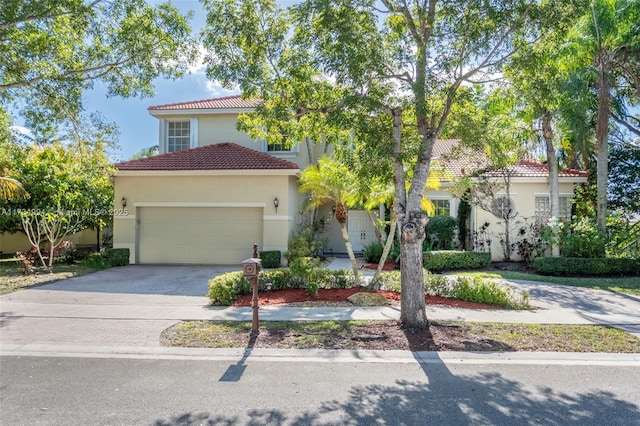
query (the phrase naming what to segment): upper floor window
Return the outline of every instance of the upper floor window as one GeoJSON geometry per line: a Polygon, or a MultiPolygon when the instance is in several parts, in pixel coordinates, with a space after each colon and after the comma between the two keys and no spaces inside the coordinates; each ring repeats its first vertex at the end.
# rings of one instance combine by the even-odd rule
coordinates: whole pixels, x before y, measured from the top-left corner
{"type": "Polygon", "coordinates": [[[287,147],[284,143],[279,143],[275,144],[266,144],[267,146],[267,152],[291,152],[295,151],[295,146],[291,147],[287,147]]]}
{"type": "Polygon", "coordinates": [[[441,215],[450,216],[451,214],[451,200],[447,199],[436,199],[432,201],[435,207],[435,215],[441,215]]]}
{"type": "Polygon", "coordinates": [[[189,149],[191,145],[191,130],[190,121],[171,121],[167,123],[167,152],[174,152],[189,149]]]}

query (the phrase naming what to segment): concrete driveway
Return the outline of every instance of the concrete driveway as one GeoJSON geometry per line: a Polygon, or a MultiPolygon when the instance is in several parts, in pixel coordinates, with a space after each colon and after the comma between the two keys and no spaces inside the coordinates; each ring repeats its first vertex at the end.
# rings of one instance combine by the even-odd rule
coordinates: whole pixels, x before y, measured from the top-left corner
{"type": "Polygon", "coordinates": [[[3,350],[17,349],[21,347],[66,346],[84,347],[89,346],[119,347],[160,346],[158,336],[162,331],[178,322],[181,309],[207,309],[210,300],[206,297],[209,279],[227,271],[239,270],[240,266],[153,266],[131,265],[123,267],[113,268],[16,292],[0,297],[0,342],[3,350]]]}

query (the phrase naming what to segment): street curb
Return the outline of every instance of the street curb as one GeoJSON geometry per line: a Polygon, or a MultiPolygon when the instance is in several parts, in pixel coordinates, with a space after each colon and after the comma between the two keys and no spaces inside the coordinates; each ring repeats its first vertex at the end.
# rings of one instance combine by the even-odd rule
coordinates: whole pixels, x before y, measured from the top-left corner
{"type": "Polygon", "coordinates": [[[371,350],[311,350],[252,348],[224,348],[220,349],[163,347],[127,347],[56,345],[29,344],[25,345],[3,344],[0,350],[0,356],[35,357],[119,358],[134,359],[231,361],[240,364],[263,361],[302,362],[328,363],[333,362],[452,364],[488,365],[493,364],[534,365],[597,365],[620,366],[640,366],[640,353],[629,354],[607,353],[513,352],[416,352],[396,350],[385,351],[371,350]]]}

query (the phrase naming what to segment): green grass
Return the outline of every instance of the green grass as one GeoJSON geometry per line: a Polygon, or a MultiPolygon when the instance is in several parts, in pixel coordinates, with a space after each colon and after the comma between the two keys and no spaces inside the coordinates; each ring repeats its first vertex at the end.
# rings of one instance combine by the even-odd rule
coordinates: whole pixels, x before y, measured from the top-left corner
{"type": "Polygon", "coordinates": [[[640,348],[640,339],[626,332],[607,326],[581,325],[533,324],[478,323],[465,323],[461,326],[466,328],[469,333],[500,341],[521,351],[538,351],[543,346],[545,351],[564,352],[600,352],[623,353],[637,353],[640,348]]]}
{"type": "MultiPolygon", "coordinates": [[[[279,321],[275,322],[260,322],[261,336],[270,335],[271,347],[278,348],[291,348],[304,349],[333,347],[336,339],[343,341],[352,337],[355,333],[354,328],[365,325],[366,321],[279,321]]],[[[251,331],[251,322],[209,321],[185,321],[170,329],[163,332],[162,340],[166,346],[195,347],[221,348],[232,347],[241,347],[247,344],[246,335],[251,331]]]]}
{"type": "Polygon", "coordinates": [[[53,265],[53,269],[51,273],[46,272],[41,268],[35,268],[35,273],[28,275],[23,274],[15,259],[2,259],[0,262],[0,295],[7,294],[31,286],[59,280],[94,272],[96,269],[88,267],[82,264],[66,265],[68,264],[59,264],[53,265]]]}
{"type": "Polygon", "coordinates": [[[499,278],[515,280],[522,280],[558,284],[569,286],[582,287],[607,290],[615,292],[640,296],[640,277],[626,277],[616,278],[596,277],[598,278],[546,276],[513,271],[493,271],[489,272],[483,271],[456,271],[449,274],[488,278],[499,278]]]}

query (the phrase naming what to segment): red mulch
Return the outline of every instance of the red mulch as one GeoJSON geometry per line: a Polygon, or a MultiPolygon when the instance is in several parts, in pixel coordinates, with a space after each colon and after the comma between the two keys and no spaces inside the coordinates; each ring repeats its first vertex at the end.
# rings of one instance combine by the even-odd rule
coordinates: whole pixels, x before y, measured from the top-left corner
{"type": "MultiPolygon", "coordinates": [[[[304,289],[289,289],[268,291],[259,293],[259,305],[263,306],[267,305],[284,304],[298,302],[328,301],[335,302],[345,302],[349,296],[359,292],[375,292],[380,294],[393,301],[400,301],[400,293],[388,291],[378,290],[373,291],[360,288],[349,288],[345,289],[319,289],[317,297],[311,297],[306,294],[304,289]]],[[[427,304],[436,305],[444,305],[455,308],[478,309],[503,309],[495,305],[478,303],[461,301],[461,300],[428,295],[424,298],[427,304]]],[[[231,306],[251,306],[252,295],[244,295],[237,299],[231,306]]]]}
{"type": "MultiPolygon", "coordinates": [[[[395,262],[386,262],[383,267],[382,271],[388,271],[395,270],[397,266],[395,262]]],[[[378,264],[366,264],[362,267],[365,269],[373,270],[377,270],[378,266],[378,264]]]]}

